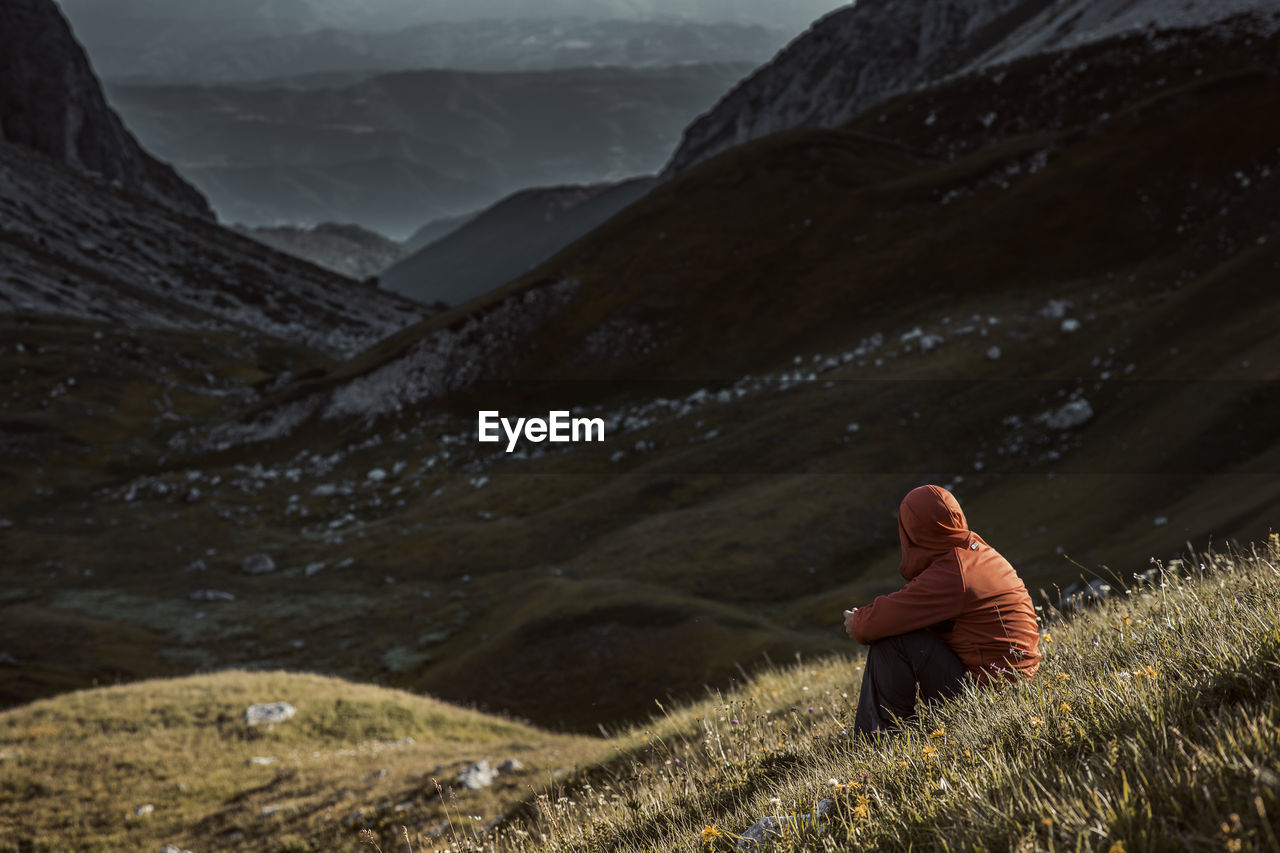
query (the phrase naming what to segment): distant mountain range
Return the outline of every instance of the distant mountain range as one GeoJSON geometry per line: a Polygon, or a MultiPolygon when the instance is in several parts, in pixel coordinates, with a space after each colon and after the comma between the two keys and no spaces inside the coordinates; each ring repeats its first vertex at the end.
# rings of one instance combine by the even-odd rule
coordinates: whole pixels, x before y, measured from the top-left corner
{"type": "Polygon", "coordinates": [[[694,63],[763,62],[783,46],[792,31],[761,26],[663,19],[654,21],[574,19],[557,20],[519,18],[494,20],[426,23],[380,31],[331,28],[273,34],[269,28],[214,39],[197,24],[180,26],[165,20],[149,20],[92,31],[84,40],[101,75],[110,82],[166,84],[185,83],[238,83],[322,73],[370,73],[425,69],[485,71],[528,71],[599,66],[654,67],[694,63]]]}
{"type": "Polygon", "coordinates": [[[751,69],[747,64],[720,64],[651,69],[604,68],[522,73],[402,72],[334,85],[306,82],[265,86],[111,86],[110,99],[148,148],[174,164],[208,196],[222,220],[261,225],[354,222],[401,239],[433,219],[478,210],[513,192],[530,187],[615,181],[659,170],[688,122],[751,69]]]}

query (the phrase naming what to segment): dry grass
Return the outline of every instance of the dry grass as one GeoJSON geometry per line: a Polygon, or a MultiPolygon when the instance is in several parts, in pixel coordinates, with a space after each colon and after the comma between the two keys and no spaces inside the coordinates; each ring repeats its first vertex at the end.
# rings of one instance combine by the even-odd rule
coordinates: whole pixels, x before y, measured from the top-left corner
{"type": "MultiPolygon", "coordinates": [[[[497,813],[525,796],[529,784],[602,755],[599,741],[549,734],[524,725],[406,693],[311,675],[228,672],[219,674],[76,692],[0,714],[0,851],[100,851],[157,849],[170,842],[192,849],[312,850],[351,837],[362,827],[397,821],[430,830],[449,820],[435,783],[449,789],[460,768],[479,760],[518,759],[526,768],[467,798],[466,813],[497,813]],[[299,709],[292,721],[249,730],[241,720],[249,703],[287,700],[299,709]],[[141,817],[134,811],[150,803],[155,811],[141,817]],[[274,758],[270,764],[251,763],[253,757],[274,758]],[[362,817],[342,823],[358,810],[362,817]]],[[[453,816],[459,831],[472,825],[467,815],[453,816]]]]}
{"type": "Polygon", "coordinates": [[[823,833],[796,833],[781,844],[784,849],[969,850],[1280,850],[1280,609],[1280,550],[1202,557],[1187,571],[1172,570],[1078,618],[1054,624],[1045,642],[1046,662],[1032,684],[968,692],[954,703],[934,708],[900,737],[860,741],[849,736],[860,665],[842,657],[770,672],[735,692],[720,694],[616,739],[626,757],[574,785],[539,795],[529,813],[483,839],[455,839],[452,850],[547,851],[731,849],[734,836],[762,815],[810,812],[820,798],[835,797],[837,815],[823,833]]]}

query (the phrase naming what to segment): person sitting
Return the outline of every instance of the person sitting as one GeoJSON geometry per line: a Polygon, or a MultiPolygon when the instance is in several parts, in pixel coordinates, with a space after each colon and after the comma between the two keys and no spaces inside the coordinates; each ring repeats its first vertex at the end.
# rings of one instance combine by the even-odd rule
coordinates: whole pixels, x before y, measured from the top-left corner
{"type": "Polygon", "coordinates": [[[891,727],[914,714],[917,694],[925,701],[956,694],[968,678],[985,685],[996,679],[1032,678],[1040,663],[1038,624],[1027,588],[1007,560],[970,528],[961,507],[950,491],[930,484],[912,490],[901,503],[897,517],[902,556],[899,571],[908,583],[896,592],[876,598],[870,605],[845,611],[845,629],[854,640],[869,647],[855,718],[855,731],[864,734],[891,727]]]}

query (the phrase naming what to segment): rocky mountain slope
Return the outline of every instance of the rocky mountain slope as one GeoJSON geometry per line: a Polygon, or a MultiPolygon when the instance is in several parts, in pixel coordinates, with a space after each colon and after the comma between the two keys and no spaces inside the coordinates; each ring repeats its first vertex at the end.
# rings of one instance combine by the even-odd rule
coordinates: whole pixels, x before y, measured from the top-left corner
{"type": "Polygon", "coordinates": [[[148,148],[169,159],[208,196],[222,219],[256,225],[355,222],[399,240],[433,219],[478,210],[524,188],[621,180],[659,170],[688,122],[751,69],[747,64],[716,64],[653,69],[602,68],[520,73],[472,73],[452,71],[414,71],[314,85],[314,81],[281,81],[259,86],[110,86],[111,100],[148,148]]]}
{"type": "Polygon", "coordinates": [[[598,724],[647,718],[653,697],[691,695],[765,663],[840,648],[839,611],[899,584],[893,508],[910,486],[933,481],[955,489],[977,529],[1012,559],[1041,603],[1084,573],[1119,581],[1207,539],[1264,538],[1280,506],[1274,281],[1280,267],[1277,36],[1241,19],[1216,28],[1129,34],[968,74],[891,98],[836,129],[791,131],[742,146],[676,176],[540,267],[490,295],[413,325],[343,363],[277,344],[244,355],[230,333],[145,335],[145,349],[109,324],[12,319],[0,337],[7,423],[0,509],[9,559],[0,611],[0,649],[22,665],[0,667],[0,696],[10,703],[92,683],[245,664],[346,674],[516,713],[551,727],[595,731],[598,724]],[[564,408],[606,420],[606,442],[566,447],[526,441],[509,454],[475,443],[477,409],[518,417],[564,408]],[[214,401],[195,392],[205,371],[230,392],[214,401]]]}
{"type": "Polygon", "coordinates": [[[654,186],[652,179],[638,179],[615,185],[585,186],[525,190],[506,199],[386,270],[380,279],[383,287],[424,303],[442,302],[456,306],[494,290],[525,273],[597,227],[639,199],[654,186]]]}
{"type": "Polygon", "coordinates": [[[0,265],[0,314],[42,314],[159,329],[232,330],[265,334],[335,355],[351,354],[430,313],[429,309],[397,295],[370,288],[278,252],[196,216],[176,216],[171,209],[69,169],[23,147],[0,142],[0,244],[5,248],[0,265]]]}
{"type": "Polygon", "coordinates": [[[891,96],[933,81],[1036,53],[1074,47],[1126,32],[1202,26],[1239,14],[1254,14],[1263,30],[1280,26],[1280,4],[1274,0],[1045,0],[864,0],[821,19],[771,61],[737,86],[686,131],[666,170],[669,175],[749,140],[798,127],[836,127],[891,96]]]}
{"type": "Polygon", "coordinates": [[[277,250],[305,259],[332,271],[359,280],[375,277],[405,257],[405,250],[402,245],[381,235],[355,225],[332,223],[322,223],[312,228],[300,228],[291,226],[261,227],[251,228],[238,225],[235,230],[277,250]]]}
{"type": "Polygon", "coordinates": [[[170,168],[144,151],[109,106],[84,52],[53,0],[8,0],[0,9],[0,140],[34,149],[84,172],[94,174],[134,192],[140,193],[183,213],[205,218],[213,218],[206,200],[170,168]]]}

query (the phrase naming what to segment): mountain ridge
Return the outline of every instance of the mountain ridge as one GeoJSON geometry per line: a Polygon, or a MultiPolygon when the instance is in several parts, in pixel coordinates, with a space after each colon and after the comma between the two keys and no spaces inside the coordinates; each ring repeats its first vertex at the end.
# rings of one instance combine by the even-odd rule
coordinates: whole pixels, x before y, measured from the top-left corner
{"type": "Polygon", "coordinates": [[[1057,0],[1047,5],[1041,0],[861,0],[857,4],[822,17],[776,56],[723,97],[718,104],[688,127],[662,174],[666,178],[731,147],[769,134],[800,127],[836,127],[878,102],[914,87],[1036,53],[1076,47],[1140,27],[1151,35],[1166,29],[1205,25],[1249,12],[1259,14],[1260,33],[1280,27],[1280,3],[1275,0],[1057,0]]]}
{"type": "Polygon", "coordinates": [[[92,173],[146,195],[178,211],[206,219],[214,218],[206,199],[171,168],[145,152],[108,104],[83,48],[76,42],[69,26],[53,0],[8,0],[0,11],[0,140],[25,145],[82,171],[92,173]]]}

